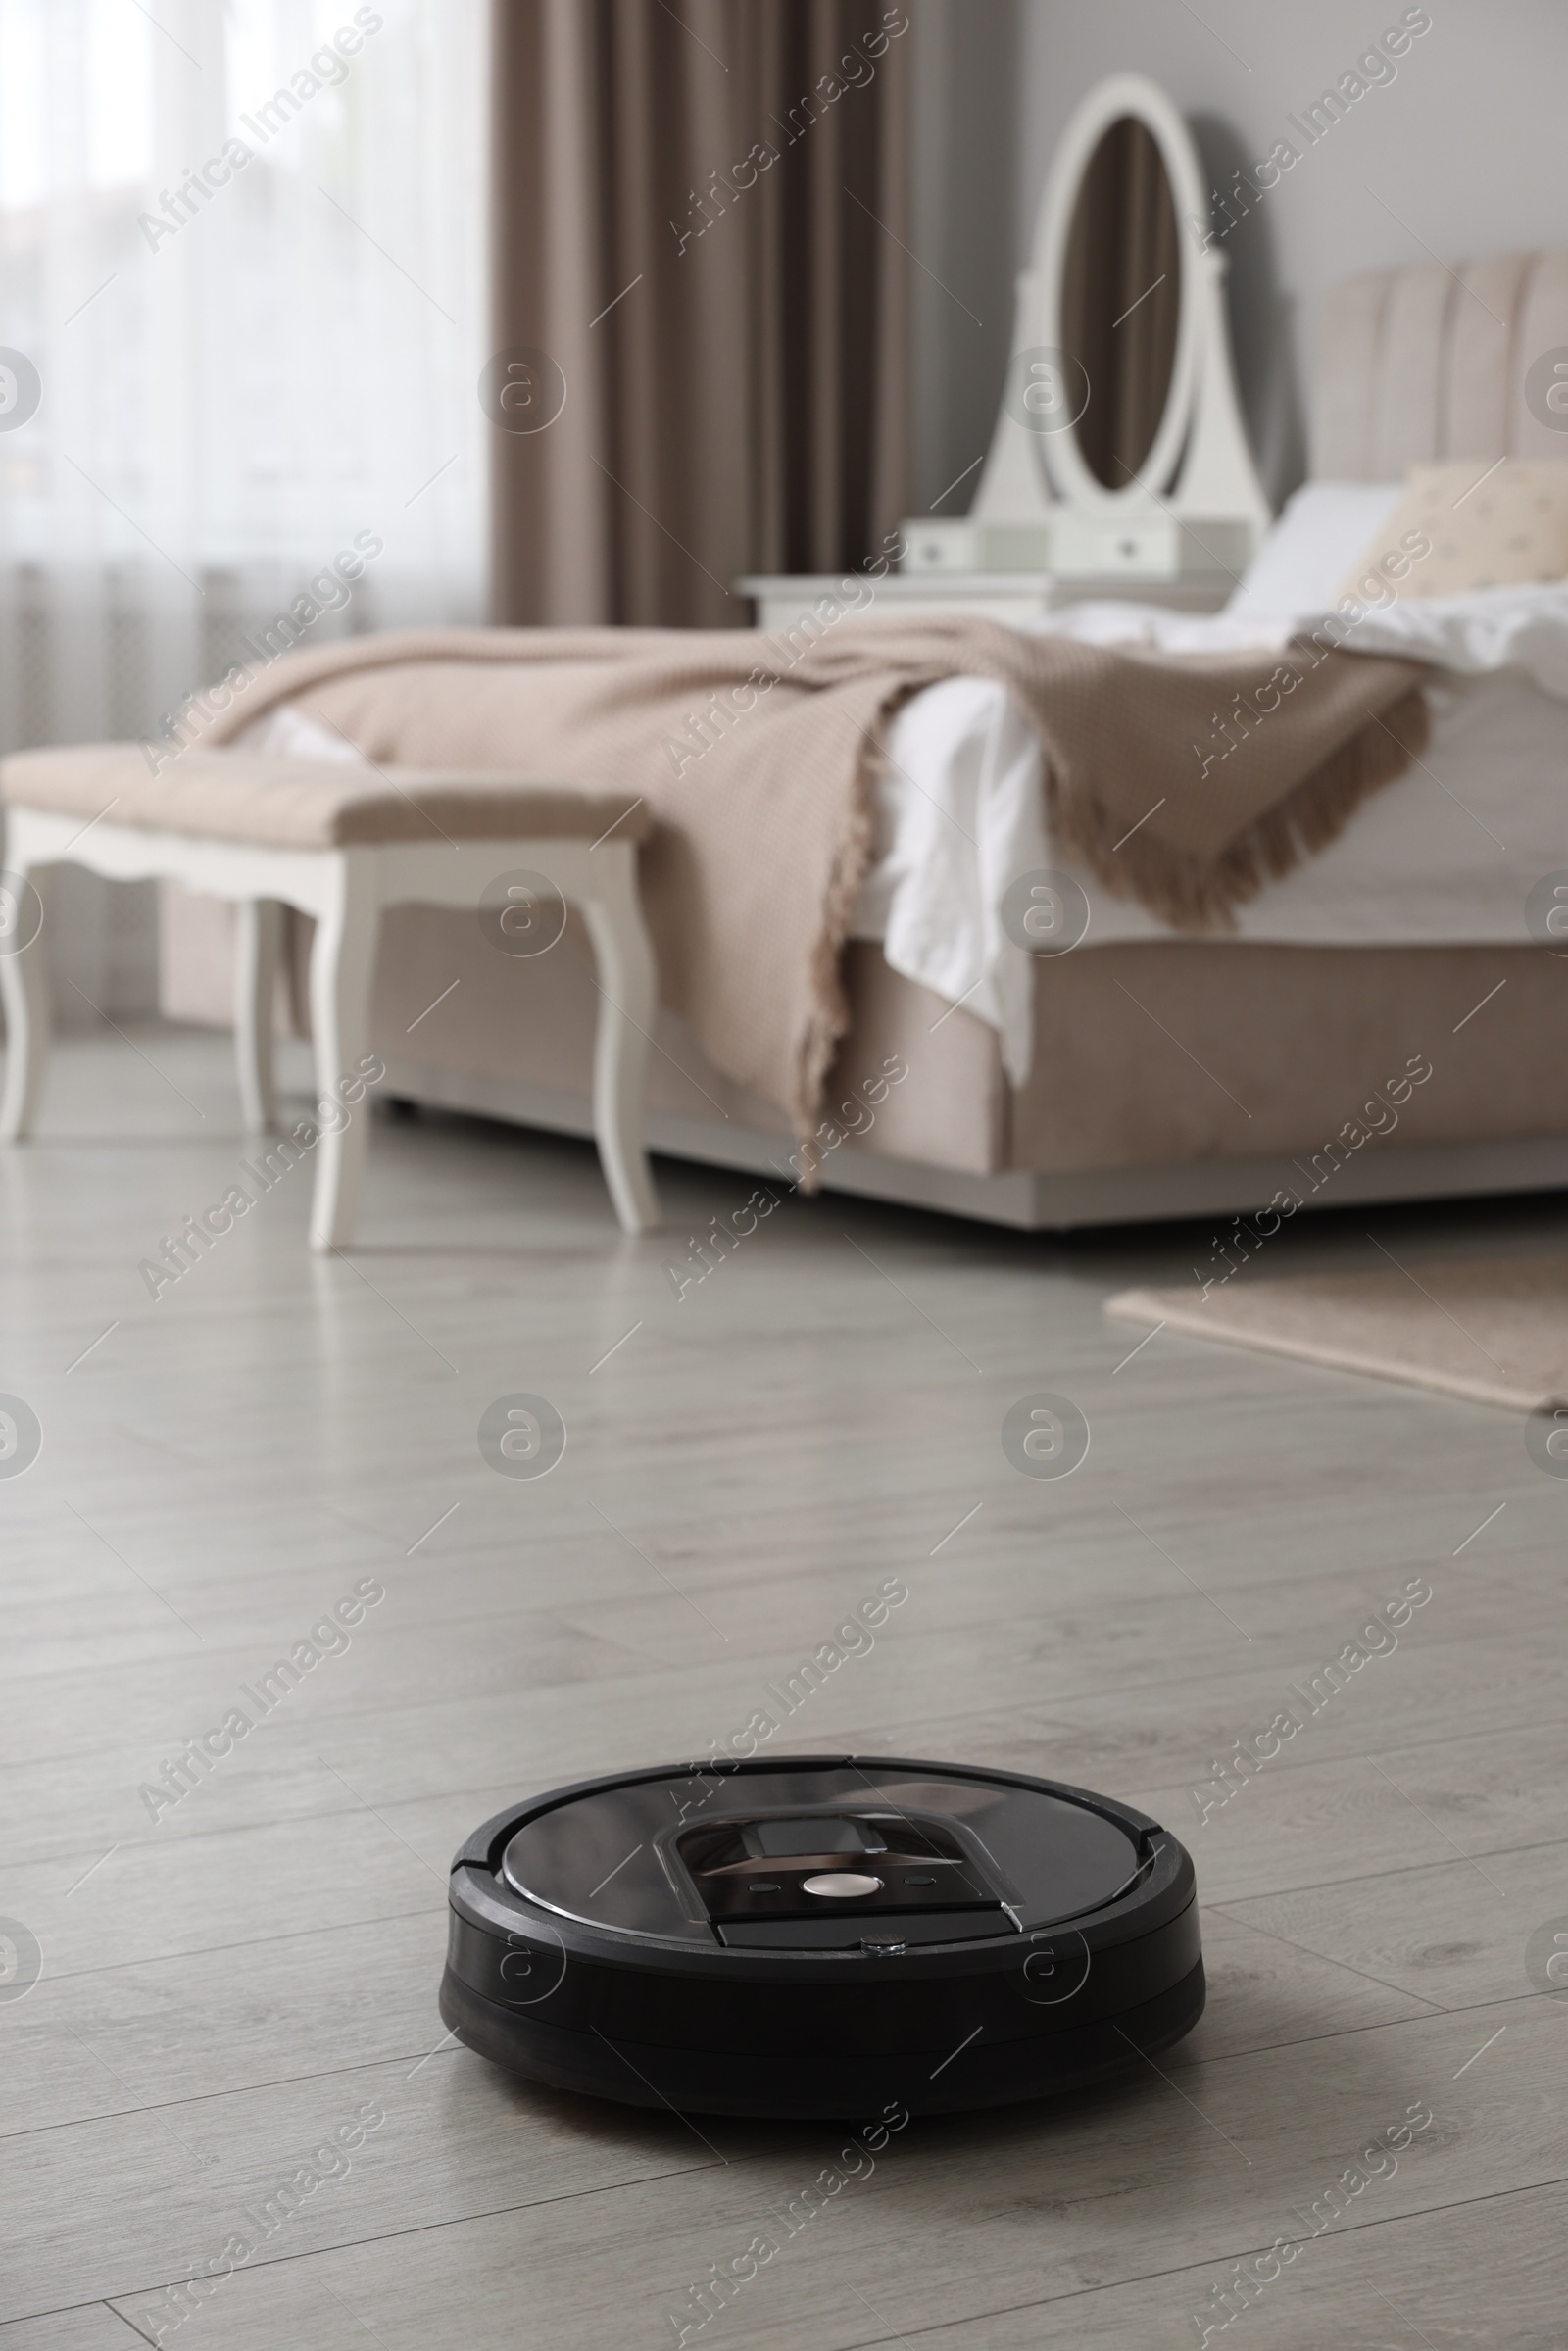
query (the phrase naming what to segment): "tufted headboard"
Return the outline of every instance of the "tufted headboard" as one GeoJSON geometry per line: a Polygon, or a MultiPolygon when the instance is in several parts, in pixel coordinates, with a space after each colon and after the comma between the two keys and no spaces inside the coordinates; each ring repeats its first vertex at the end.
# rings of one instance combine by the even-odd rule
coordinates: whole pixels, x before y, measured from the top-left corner
{"type": "Polygon", "coordinates": [[[1323,307],[1313,371],[1310,473],[1319,479],[1396,481],[1411,463],[1449,458],[1498,459],[1504,456],[1568,459],[1568,434],[1551,430],[1525,405],[1525,377],[1534,361],[1554,348],[1568,349],[1568,253],[1499,256],[1461,265],[1357,275],[1335,287],[1323,307]]]}

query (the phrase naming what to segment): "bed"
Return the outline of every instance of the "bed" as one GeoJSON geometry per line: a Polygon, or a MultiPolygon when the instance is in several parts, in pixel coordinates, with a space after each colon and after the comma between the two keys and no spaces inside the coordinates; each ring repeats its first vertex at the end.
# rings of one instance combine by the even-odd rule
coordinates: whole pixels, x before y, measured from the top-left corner
{"type": "MultiPolygon", "coordinates": [[[[879,856],[844,954],[852,1016],[827,1092],[828,1110],[887,1068],[908,1071],[824,1158],[826,1187],[1030,1228],[1250,1211],[1286,1190],[1309,1205],[1535,1188],[1568,1182],[1568,955],[1531,939],[1528,891],[1568,859],[1568,822],[1559,812],[1568,760],[1568,702],[1507,660],[1469,676],[1432,669],[1433,743],[1421,762],[1360,808],[1337,843],[1250,903],[1230,937],[1194,939],[1088,882],[1094,920],[1071,955],[985,960],[1007,864],[1027,863],[1028,753],[995,689],[956,680],[907,707],[889,741],[898,767],[880,787],[879,856]],[[918,839],[936,802],[961,813],[988,791],[1004,817],[976,832],[971,873],[942,883],[961,921],[931,924],[932,873],[918,839]],[[1367,1130],[1362,1108],[1412,1059],[1431,1066],[1390,1123],[1367,1130]]],[[[1524,399],[1530,362],[1568,339],[1568,257],[1552,254],[1356,277],[1333,295],[1316,338],[1311,478],[1216,623],[1089,604],[1038,623],[1095,631],[1279,625],[1317,608],[1414,461],[1557,456],[1565,446],[1524,399]]],[[[464,916],[412,907],[389,916],[378,966],[375,1039],[396,1092],[410,1100],[586,1135],[595,995],[587,955],[575,949],[500,973],[464,916]]],[[[677,1020],[664,1016],[651,1085],[651,1139],[663,1152],[792,1182],[788,1120],[714,1070],[677,1020]]],[[[227,909],[172,900],[164,921],[163,1008],[174,1018],[227,1019],[227,909]]]]}

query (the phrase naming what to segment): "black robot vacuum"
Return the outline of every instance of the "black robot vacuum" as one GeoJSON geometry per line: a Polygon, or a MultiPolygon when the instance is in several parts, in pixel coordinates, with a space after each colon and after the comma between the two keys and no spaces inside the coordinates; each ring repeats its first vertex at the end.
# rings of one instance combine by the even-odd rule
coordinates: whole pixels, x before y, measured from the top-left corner
{"type": "Polygon", "coordinates": [[[637,2105],[765,2118],[864,2117],[899,2101],[912,2114],[978,2108],[1077,2088],[1141,2065],[1189,2032],[1204,2008],[1204,1981],[1193,1861],[1159,1823],[1106,1796],[1011,1773],[916,1761],[835,1757],[765,1758],[632,1772],[553,1790],[510,1807],[475,1831],[452,1864],[449,1954],[439,2000],[444,2023],[469,2048],[537,2082],[637,2105]]]}

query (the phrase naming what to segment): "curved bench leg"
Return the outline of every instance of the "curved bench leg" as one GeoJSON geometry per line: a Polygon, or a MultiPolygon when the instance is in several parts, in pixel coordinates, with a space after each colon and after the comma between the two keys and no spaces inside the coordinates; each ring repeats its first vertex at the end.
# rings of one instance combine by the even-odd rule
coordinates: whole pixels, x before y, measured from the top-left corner
{"type": "Polygon", "coordinates": [[[48,868],[8,869],[0,883],[0,999],[4,1005],[7,1034],[5,1082],[0,1103],[0,1142],[21,1141],[31,1131],[46,1080],[51,1042],[52,1010],[43,927],[24,949],[10,949],[8,943],[27,917],[23,894],[29,882],[47,910],[48,868]]]}
{"type": "Polygon", "coordinates": [[[614,842],[595,854],[613,853],[606,866],[604,888],[581,902],[597,960],[600,1001],[594,1065],[594,1128],[601,1161],[619,1224],[629,1234],[657,1231],[662,1216],[647,1158],[644,1136],[647,1062],[658,1006],[657,971],[636,887],[635,851],[614,842]]]}
{"type": "Polygon", "coordinates": [[[250,1133],[272,1132],[277,1124],[274,1074],[274,998],[283,921],[282,905],[272,900],[243,900],[236,905],[234,1028],[237,1077],[245,1128],[250,1133]]]}
{"type": "Polygon", "coordinates": [[[359,1064],[368,1053],[370,994],[380,911],[373,852],[340,852],[331,903],[318,919],[311,966],[311,1004],[318,1112],[324,1115],[313,1201],[310,1242],[318,1252],[350,1245],[359,1199],[370,1115],[359,1064]],[[361,1090],[357,1103],[344,1098],[356,1084],[361,1090]]]}

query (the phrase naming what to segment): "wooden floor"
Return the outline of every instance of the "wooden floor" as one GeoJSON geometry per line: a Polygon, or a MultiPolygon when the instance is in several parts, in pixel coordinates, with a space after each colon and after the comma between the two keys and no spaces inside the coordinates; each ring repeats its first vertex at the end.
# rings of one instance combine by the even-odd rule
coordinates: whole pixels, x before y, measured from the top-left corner
{"type": "MultiPolygon", "coordinates": [[[[1197,1857],[1210,1992],[1203,2023],[1155,2070],[1093,2097],[910,2127],[690,2343],[824,2351],[903,2342],[930,2351],[1196,2344],[1236,2263],[1286,2237],[1375,2137],[1423,2105],[1434,2122],[1222,2334],[1256,2351],[1564,2344],[1568,2009],[1533,1984],[1526,1957],[1568,1921],[1564,1571],[1568,1488],[1534,1468],[1513,1415],[1159,1335],[1149,1346],[1100,1312],[1107,1290],[1209,1262],[1206,1230],[1033,1240],[834,1200],[786,1202],[733,1260],[678,1302],[662,1263],[751,1184],[664,1163],[669,1237],[621,1239],[586,1148],[462,1122],[376,1123],[362,1251],[322,1263],[305,1254],[308,1170],[296,1171],[155,1304],[136,1264],[234,1180],[243,1146],[220,1040],[152,1029],[64,1047],[41,1141],[1,1155],[3,1387],[38,1413],[44,1448],[25,1477],[0,1478],[0,1915],[37,1938],[42,1976],[0,1985],[0,2351],[115,2351],[136,2333],[197,2351],[627,2351],[675,2344],[693,2285],[739,2253],[837,2152],[841,2131],[683,2120],[533,2091],[445,2040],[436,2008],[451,1851],[506,1799],[561,1781],[706,1750],[887,1574],[911,1597],[809,1703],[790,1741],[1017,1766],[1115,1792],[1175,1827],[1197,1857]],[[237,1751],[153,1823],[137,1790],[364,1578],[386,1596],[237,1751]],[[1189,1791],[1412,1576],[1433,1599],[1264,1772],[1201,1826],[1189,1791]],[[258,2206],[367,2104],[385,2120],[271,2240],[177,2324],[168,2289],[216,2264],[258,2206]],[[1088,1461],[1055,1484],[1016,1475],[998,1440],[1005,1410],[1040,1387],[1076,1398],[1094,1430],[1088,1461]],[[546,1395],[569,1430],[561,1467],[537,1483],[496,1477],[476,1448],[480,1413],[516,1390],[546,1395]]],[[[1273,1244],[1273,1270],[1379,1264],[1370,1229],[1406,1261],[1565,1242],[1568,1208],[1543,1202],[1298,1222],[1273,1244]]]]}

